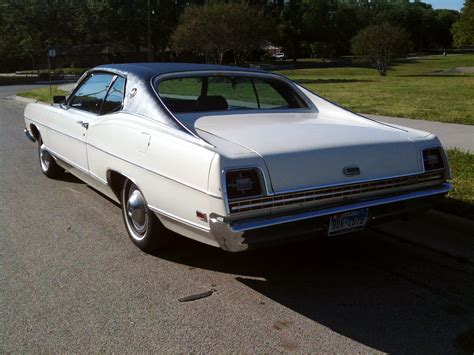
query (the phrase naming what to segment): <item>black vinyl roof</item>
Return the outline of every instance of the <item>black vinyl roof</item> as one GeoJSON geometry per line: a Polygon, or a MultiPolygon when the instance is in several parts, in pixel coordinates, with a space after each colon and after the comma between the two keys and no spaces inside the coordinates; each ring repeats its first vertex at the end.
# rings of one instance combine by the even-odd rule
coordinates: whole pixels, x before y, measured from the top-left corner
{"type": "Polygon", "coordinates": [[[188,71],[234,71],[254,73],[268,73],[264,71],[234,66],[230,66],[209,64],[178,63],[166,62],[162,62],[150,63],[147,62],[143,63],[110,64],[108,64],[98,66],[92,69],[94,70],[105,70],[120,73],[125,75],[130,74],[145,80],[157,75],[188,71]]]}

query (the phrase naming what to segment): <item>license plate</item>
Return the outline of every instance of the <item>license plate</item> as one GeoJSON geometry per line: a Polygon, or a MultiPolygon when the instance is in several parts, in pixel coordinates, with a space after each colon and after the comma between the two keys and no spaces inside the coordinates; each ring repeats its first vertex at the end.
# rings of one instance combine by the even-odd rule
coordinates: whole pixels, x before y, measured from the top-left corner
{"type": "Polygon", "coordinates": [[[348,233],[354,231],[363,229],[365,227],[368,217],[368,209],[367,208],[336,214],[331,217],[329,222],[328,235],[330,236],[339,234],[348,233]]]}

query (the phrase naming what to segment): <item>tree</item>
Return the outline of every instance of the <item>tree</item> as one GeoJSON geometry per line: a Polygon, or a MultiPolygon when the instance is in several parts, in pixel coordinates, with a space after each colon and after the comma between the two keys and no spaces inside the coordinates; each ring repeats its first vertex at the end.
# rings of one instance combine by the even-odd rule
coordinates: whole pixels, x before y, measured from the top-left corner
{"type": "Polygon", "coordinates": [[[16,66],[18,61],[27,56],[34,67],[34,57],[46,58],[47,47],[52,46],[59,48],[69,46],[77,40],[75,29],[77,14],[77,7],[74,0],[0,0],[0,65],[4,64],[8,68],[10,67],[9,62],[16,66]]]}
{"type": "Polygon", "coordinates": [[[409,36],[407,32],[401,28],[385,23],[380,25],[372,25],[360,31],[352,40],[352,49],[354,54],[361,56],[365,58],[375,65],[381,76],[385,76],[389,67],[393,60],[406,54],[409,50],[411,45],[409,36]]]}
{"type": "Polygon", "coordinates": [[[305,11],[305,4],[300,0],[290,0],[282,9],[279,20],[280,41],[290,52],[290,56],[294,62],[297,60],[299,50],[305,39],[305,29],[303,19],[305,11]]]}
{"type": "Polygon", "coordinates": [[[434,41],[438,48],[451,48],[453,41],[453,36],[451,30],[453,25],[459,18],[459,12],[454,10],[450,10],[440,9],[435,11],[436,26],[433,32],[434,41]]]}
{"type": "Polygon", "coordinates": [[[270,32],[271,28],[269,21],[260,10],[243,3],[206,3],[205,5],[188,7],[181,16],[177,27],[172,36],[172,47],[178,51],[190,51],[198,54],[203,53],[206,57],[206,62],[222,63],[226,52],[233,51],[235,58],[244,56],[252,50],[257,48],[270,32]]]}
{"type": "Polygon", "coordinates": [[[65,60],[72,60],[61,54],[79,54],[85,48],[107,54],[106,61],[139,61],[148,43],[148,16],[150,16],[151,43],[153,58],[166,59],[173,38],[174,47],[180,51],[206,55],[208,61],[221,62],[226,54],[233,54],[235,62],[242,61],[260,45],[263,40],[268,40],[284,47],[289,57],[295,60],[311,48],[319,55],[334,57],[348,54],[351,50],[353,37],[366,26],[388,23],[406,30],[418,50],[449,48],[454,34],[457,46],[474,44],[473,0],[466,0],[462,17],[458,22],[459,12],[450,10],[433,10],[432,6],[419,0],[244,0],[109,0],[0,0],[0,71],[46,66],[46,51],[49,46],[57,47],[61,60],[61,65],[69,65],[65,60]],[[193,29],[198,29],[199,37],[193,29]]]}
{"type": "Polygon", "coordinates": [[[459,20],[454,24],[452,29],[454,40],[455,46],[460,47],[466,45],[474,45],[474,0],[466,0],[459,20]]]}

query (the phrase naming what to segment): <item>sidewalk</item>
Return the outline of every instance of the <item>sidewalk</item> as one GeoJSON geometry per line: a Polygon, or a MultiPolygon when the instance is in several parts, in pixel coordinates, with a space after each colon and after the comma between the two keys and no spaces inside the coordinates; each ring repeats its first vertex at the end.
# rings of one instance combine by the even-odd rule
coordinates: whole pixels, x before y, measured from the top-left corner
{"type": "Polygon", "coordinates": [[[392,124],[404,126],[429,132],[437,135],[445,147],[450,148],[457,148],[464,151],[469,151],[474,154],[474,125],[468,125],[445,123],[431,121],[381,116],[363,114],[363,116],[376,120],[392,124]]]}

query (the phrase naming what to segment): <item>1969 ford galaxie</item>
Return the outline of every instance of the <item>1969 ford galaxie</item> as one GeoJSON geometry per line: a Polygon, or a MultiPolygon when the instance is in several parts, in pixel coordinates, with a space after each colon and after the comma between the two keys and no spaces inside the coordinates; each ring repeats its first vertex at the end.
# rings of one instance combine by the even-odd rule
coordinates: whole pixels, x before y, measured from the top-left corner
{"type": "Polygon", "coordinates": [[[234,252],[273,242],[293,240],[319,232],[332,236],[357,230],[395,216],[405,216],[427,208],[450,189],[450,172],[444,151],[437,137],[429,133],[378,122],[348,111],[320,97],[282,76],[257,70],[225,66],[166,63],[101,65],[85,73],[69,97],[55,96],[53,106],[34,102],[26,107],[24,115],[27,137],[37,143],[41,170],[48,177],[57,178],[67,170],[94,188],[121,204],[126,229],[133,243],[146,252],[165,247],[174,232],[204,243],[234,252]]]}

